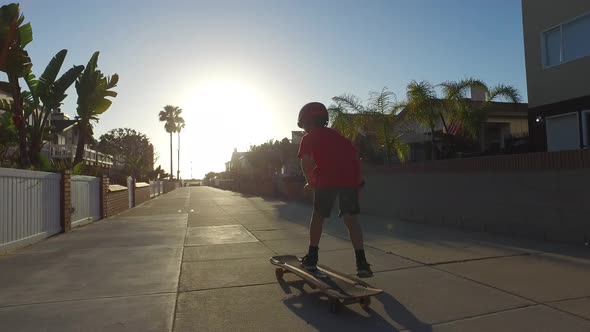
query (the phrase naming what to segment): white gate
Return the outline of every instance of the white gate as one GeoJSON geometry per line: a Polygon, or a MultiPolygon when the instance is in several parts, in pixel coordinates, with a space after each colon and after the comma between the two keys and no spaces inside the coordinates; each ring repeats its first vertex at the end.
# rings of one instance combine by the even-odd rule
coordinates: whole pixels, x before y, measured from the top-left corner
{"type": "Polygon", "coordinates": [[[72,220],[72,228],[100,219],[100,178],[88,176],[71,176],[71,193],[72,207],[73,211],[71,216],[72,220]]]}
{"type": "Polygon", "coordinates": [[[0,252],[33,243],[60,232],[61,230],[60,215],[61,175],[52,173],[0,168],[0,252]]]}

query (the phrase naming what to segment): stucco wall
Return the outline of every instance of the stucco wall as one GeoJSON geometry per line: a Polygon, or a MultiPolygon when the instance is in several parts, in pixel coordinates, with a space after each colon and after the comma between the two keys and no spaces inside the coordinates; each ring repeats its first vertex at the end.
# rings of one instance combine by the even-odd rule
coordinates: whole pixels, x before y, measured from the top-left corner
{"type": "Polygon", "coordinates": [[[534,107],[579,97],[590,95],[590,86],[587,81],[590,74],[590,56],[552,67],[543,69],[542,56],[542,32],[590,11],[590,1],[576,0],[563,0],[559,1],[549,0],[522,0],[523,16],[523,25],[528,93],[529,107],[534,107]]]}
{"type": "Polygon", "coordinates": [[[456,173],[450,172],[385,172],[364,174],[366,185],[361,198],[362,211],[369,214],[389,216],[416,222],[435,224],[451,225],[464,228],[582,244],[590,238],[590,169],[563,171],[556,170],[546,171],[493,171],[456,173]]]}

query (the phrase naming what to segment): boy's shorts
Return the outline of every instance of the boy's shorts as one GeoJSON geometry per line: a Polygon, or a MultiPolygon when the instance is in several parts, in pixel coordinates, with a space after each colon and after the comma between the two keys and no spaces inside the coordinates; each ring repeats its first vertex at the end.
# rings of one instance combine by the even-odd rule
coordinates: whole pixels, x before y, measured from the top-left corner
{"type": "Polygon", "coordinates": [[[359,196],[358,188],[352,187],[323,187],[314,189],[314,211],[316,212],[325,218],[329,218],[335,200],[338,195],[339,199],[339,206],[340,208],[339,217],[346,215],[356,215],[360,213],[359,196]]]}

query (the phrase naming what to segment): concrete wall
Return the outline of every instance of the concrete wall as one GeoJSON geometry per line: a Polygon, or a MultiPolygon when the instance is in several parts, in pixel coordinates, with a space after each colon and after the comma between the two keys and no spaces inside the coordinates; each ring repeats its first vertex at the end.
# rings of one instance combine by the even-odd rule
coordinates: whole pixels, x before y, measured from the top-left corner
{"type": "Polygon", "coordinates": [[[389,216],[422,223],[449,225],[471,229],[581,244],[590,237],[590,169],[577,170],[470,172],[461,173],[443,172],[425,172],[419,173],[393,172],[365,173],[366,186],[361,195],[361,208],[364,213],[389,216]]]}
{"type": "Polygon", "coordinates": [[[542,56],[542,32],[590,11],[590,1],[582,0],[563,0],[559,1],[549,0],[522,0],[523,25],[529,107],[534,107],[579,97],[590,95],[590,86],[587,79],[590,74],[590,56],[552,67],[543,69],[542,56]]]}

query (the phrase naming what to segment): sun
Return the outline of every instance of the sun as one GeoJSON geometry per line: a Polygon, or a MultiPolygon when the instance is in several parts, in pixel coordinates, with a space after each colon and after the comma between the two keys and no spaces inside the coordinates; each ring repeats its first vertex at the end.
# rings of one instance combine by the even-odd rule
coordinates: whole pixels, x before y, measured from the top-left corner
{"type": "Polygon", "coordinates": [[[183,115],[187,124],[184,133],[184,145],[183,149],[185,156],[194,160],[199,159],[203,167],[211,167],[211,170],[219,170],[230,157],[234,148],[243,151],[248,149],[251,144],[256,144],[268,139],[268,133],[272,132],[273,114],[268,99],[255,85],[230,78],[204,80],[197,82],[191,90],[183,106],[183,115]]]}

